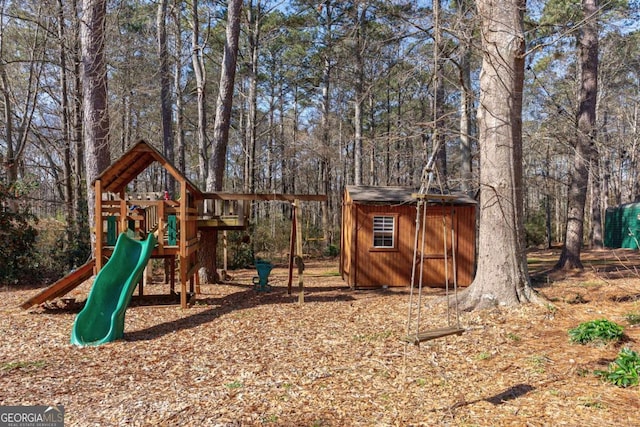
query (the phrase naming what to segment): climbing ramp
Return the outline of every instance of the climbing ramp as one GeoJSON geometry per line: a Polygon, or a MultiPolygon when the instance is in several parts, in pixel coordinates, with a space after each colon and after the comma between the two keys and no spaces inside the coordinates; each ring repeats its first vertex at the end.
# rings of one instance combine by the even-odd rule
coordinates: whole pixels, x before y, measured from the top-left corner
{"type": "Polygon", "coordinates": [[[93,257],[91,260],[54,283],[36,295],[30,298],[21,305],[21,308],[27,309],[35,305],[61,297],[77,287],[93,275],[95,263],[95,259],[93,257]]]}

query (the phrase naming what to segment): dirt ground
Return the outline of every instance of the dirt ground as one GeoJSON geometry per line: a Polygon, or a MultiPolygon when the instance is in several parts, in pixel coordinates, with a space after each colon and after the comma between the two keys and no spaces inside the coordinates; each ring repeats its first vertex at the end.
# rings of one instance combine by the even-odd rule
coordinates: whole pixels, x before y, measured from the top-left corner
{"type": "MultiPolygon", "coordinates": [[[[272,292],[260,293],[252,290],[250,270],[232,272],[230,283],[204,286],[195,306],[184,311],[177,305],[134,305],[126,312],[125,339],[97,347],[80,348],[69,345],[72,324],[81,304],[61,301],[24,311],[18,306],[39,289],[4,289],[0,294],[0,405],[65,405],[65,425],[74,426],[270,426],[640,426],[640,392],[638,387],[622,389],[603,382],[592,371],[606,368],[624,345],[639,351],[640,329],[627,323],[626,315],[640,312],[640,255],[632,251],[585,252],[583,259],[588,263],[583,273],[568,277],[547,271],[558,252],[540,251],[530,253],[530,266],[535,286],[548,303],[460,314],[465,333],[415,345],[404,343],[409,299],[407,289],[349,291],[337,273],[337,261],[307,262],[304,303],[299,305],[295,277],[293,295],[286,294],[287,272],[282,266],[271,273],[272,292]],[[606,318],[625,326],[626,341],[601,347],[570,343],[566,332],[583,321],[606,318]]],[[[442,291],[432,290],[423,295],[422,330],[447,325],[445,306],[430,304],[442,291]]],[[[83,301],[91,285],[90,280],[68,296],[83,301]]],[[[153,284],[144,289],[156,293],[166,292],[166,285],[153,284]]]]}

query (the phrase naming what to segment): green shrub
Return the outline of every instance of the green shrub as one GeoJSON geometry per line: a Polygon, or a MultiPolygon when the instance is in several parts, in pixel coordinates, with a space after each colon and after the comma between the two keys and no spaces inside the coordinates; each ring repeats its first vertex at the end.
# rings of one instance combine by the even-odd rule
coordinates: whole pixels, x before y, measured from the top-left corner
{"type": "Polygon", "coordinates": [[[620,387],[628,387],[638,385],[638,372],[640,369],[640,357],[637,352],[633,351],[628,348],[623,348],[619,353],[615,361],[610,364],[608,370],[604,371],[595,371],[595,374],[600,376],[606,381],[620,387]]]}
{"type": "Polygon", "coordinates": [[[543,210],[539,210],[530,215],[525,221],[525,234],[527,247],[538,246],[546,243],[547,239],[546,219],[546,215],[543,210]]]}
{"type": "Polygon", "coordinates": [[[45,278],[53,279],[61,277],[65,274],[66,265],[64,249],[64,243],[66,239],[64,223],[55,219],[49,218],[43,218],[33,225],[37,232],[37,237],[34,247],[34,252],[30,268],[34,270],[31,276],[33,281],[38,281],[45,278]]]}
{"type": "Polygon", "coordinates": [[[338,246],[334,245],[335,244],[331,244],[326,248],[325,255],[326,256],[333,258],[337,257],[339,254],[339,250],[338,246]]]}
{"type": "MultiPolygon", "coordinates": [[[[231,230],[227,232],[227,268],[230,270],[244,268],[249,268],[253,265],[254,253],[250,231],[245,231],[231,230]]],[[[222,269],[224,265],[224,243],[223,234],[221,231],[218,235],[217,258],[217,266],[222,269]]]]}
{"type": "Polygon", "coordinates": [[[571,341],[576,343],[585,344],[591,342],[603,342],[616,341],[621,339],[623,335],[623,327],[615,323],[605,319],[600,319],[582,323],[577,327],[569,330],[569,336],[571,341]]]}
{"type": "Polygon", "coordinates": [[[0,284],[16,283],[23,277],[28,277],[28,271],[31,266],[37,234],[36,230],[32,224],[38,219],[31,213],[28,208],[19,203],[14,189],[7,186],[0,180],[0,284]]]}

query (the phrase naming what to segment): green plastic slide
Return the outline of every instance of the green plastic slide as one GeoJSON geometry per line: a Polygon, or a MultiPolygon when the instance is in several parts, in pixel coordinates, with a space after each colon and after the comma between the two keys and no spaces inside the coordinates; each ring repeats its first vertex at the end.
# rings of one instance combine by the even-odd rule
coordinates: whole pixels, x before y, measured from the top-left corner
{"type": "Polygon", "coordinates": [[[146,240],[142,241],[133,240],[124,233],[120,233],[113,254],[103,268],[98,272],[83,309],[77,316],[74,323],[71,338],[71,343],[78,346],[99,345],[119,339],[123,337],[125,314],[126,309],[130,302],[134,290],[142,275],[146,265],[156,244],[156,240],[153,234],[149,234],[146,240]]]}

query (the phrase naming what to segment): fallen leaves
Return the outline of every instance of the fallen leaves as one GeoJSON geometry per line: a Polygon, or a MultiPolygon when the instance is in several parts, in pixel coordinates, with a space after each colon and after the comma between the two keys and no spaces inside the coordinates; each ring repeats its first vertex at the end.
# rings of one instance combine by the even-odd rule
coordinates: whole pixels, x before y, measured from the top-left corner
{"type": "MultiPolygon", "coordinates": [[[[202,286],[202,293],[193,307],[185,311],[176,306],[133,306],[126,312],[125,339],[99,347],[75,348],[68,343],[76,308],[54,307],[25,312],[16,307],[37,290],[6,290],[2,294],[0,332],[4,337],[0,352],[1,405],[64,404],[67,425],[338,426],[533,425],[638,425],[639,389],[619,389],[604,383],[591,374],[594,368],[618,354],[615,347],[592,348],[569,343],[567,330],[596,315],[623,323],[626,312],[638,311],[637,300],[620,298],[640,291],[640,282],[624,279],[624,289],[615,285],[617,278],[599,287],[578,288],[587,303],[571,304],[577,284],[550,285],[542,290],[556,308],[529,305],[513,309],[500,308],[460,315],[466,333],[413,346],[403,343],[408,301],[407,290],[353,291],[327,272],[337,269],[333,263],[307,263],[305,305],[297,305],[297,294],[287,295],[284,268],[272,271],[273,292],[256,293],[251,286],[252,270],[234,272],[234,283],[202,286]]],[[[425,328],[446,327],[446,312],[435,304],[425,311],[425,328]]],[[[91,283],[79,287],[71,297],[82,302],[91,283]]],[[[638,338],[638,328],[626,328],[632,346],[638,338]]],[[[147,289],[155,294],[165,292],[164,285],[149,285],[147,289]]],[[[425,297],[429,300],[440,291],[435,290],[425,297]]]]}

